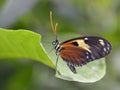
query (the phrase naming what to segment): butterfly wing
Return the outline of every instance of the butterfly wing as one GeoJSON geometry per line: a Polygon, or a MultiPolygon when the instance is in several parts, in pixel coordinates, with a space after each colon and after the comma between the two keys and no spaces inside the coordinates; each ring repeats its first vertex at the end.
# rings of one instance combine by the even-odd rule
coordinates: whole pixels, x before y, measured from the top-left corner
{"type": "Polygon", "coordinates": [[[95,37],[91,36],[93,37],[89,36],[84,36],[86,37],[81,37],[72,39],[64,42],[62,43],[61,44],[62,49],[60,51],[60,55],[63,59],[63,60],[67,62],[67,64],[71,70],[72,72],[76,73],[75,66],[81,66],[89,62],[103,57],[109,54],[111,50],[111,44],[106,40],[100,37],[97,37],[93,36],[95,37]]]}
{"type": "Polygon", "coordinates": [[[93,59],[90,59],[90,55],[91,55],[88,51],[83,49],[84,48],[73,46],[66,46],[62,47],[62,50],[60,51],[60,55],[64,61],[66,61],[68,66],[72,72],[76,73],[75,65],[76,66],[81,66],[85,64],[91,60],[93,59]]]}

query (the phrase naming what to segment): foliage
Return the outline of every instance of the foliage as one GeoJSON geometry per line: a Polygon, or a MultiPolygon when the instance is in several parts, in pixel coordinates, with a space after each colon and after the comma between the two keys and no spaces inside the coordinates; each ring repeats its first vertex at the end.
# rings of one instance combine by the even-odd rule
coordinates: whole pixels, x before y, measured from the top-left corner
{"type": "MultiPolygon", "coordinates": [[[[56,1],[50,0],[25,0],[27,1],[19,0],[1,0],[0,3],[1,5],[0,10],[0,27],[5,28],[12,29],[9,31],[3,31],[7,34],[10,34],[6,32],[10,32],[15,29],[13,37],[7,38],[5,39],[6,35],[0,32],[0,36],[2,39],[0,42],[0,57],[1,55],[0,66],[0,90],[18,90],[18,88],[21,90],[42,90],[46,89],[59,90],[67,90],[65,89],[74,90],[79,90],[81,89],[90,90],[88,89],[97,90],[105,89],[110,90],[119,90],[120,86],[119,87],[120,80],[119,73],[120,63],[119,59],[120,45],[119,39],[120,29],[120,0],[90,0],[92,1],[84,0],[65,0],[67,1],[61,0],[54,0],[56,1]],[[105,60],[101,60],[93,62],[82,68],[82,75],[86,73],[83,72],[90,73],[83,69],[99,62],[99,63],[103,65],[103,69],[99,69],[99,72],[103,72],[101,76],[104,76],[106,66],[104,61],[108,62],[107,63],[107,75],[103,79],[98,82],[90,84],[86,84],[64,81],[66,80],[61,80],[54,78],[55,71],[52,69],[45,66],[47,65],[53,68],[55,67],[51,62],[55,63],[56,57],[53,51],[49,54],[46,55],[44,51],[43,46],[48,53],[52,48],[51,42],[54,38],[51,28],[49,18],[49,11],[52,10],[54,15],[54,21],[59,23],[58,30],[58,36],[60,39],[62,41],[78,36],[85,35],[89,35],[100,36],[105,38],[111,42],[113,47],[112,52],[105,60]],[[20,41],[26,38],[28,38],[23,45],[27,50],[27,55],[24,51],[21,46],[22,45],[17,46],[20,41]],[[20,34],[18,28],[22,34],[21,28],[27,29],[33,31],[26,31],[25,29],[26,34],[22,37],[18,38],[20,34]],[[7,53],[1,54],[3,52],[12,51],[13,54],[7,53]],[[45,56],[41,57],[37,54],[43,53],[43,51],[45,56]],[[20,59],[17,58],[22,56],[21,55],[25,56],[20,59]],[[38,62],[40,61],[46,65],[44,65],[38,62]],[[30,38],[34,36],[34,34],[36,38],[30,38]],[[40,37],[39,32],[43,38],[40,37]],[[12,56],[15,55],[16,59],[12,56]],[[40,38],[42,43],[40,43],[40,38]],[[7,41],[2,40],[4,39],[7,41]]],[[[58,69],[65,70],[61,69],[61,65],[66,68],[69,73],[69,69],[65,66],[66,64],[59,58],[59,64],[58,69]]],[[[71,76],[73,75],[69,74],[71,78],[71,76]]],[[[97,73],[98,75],[98,70],[97,73]]]]}

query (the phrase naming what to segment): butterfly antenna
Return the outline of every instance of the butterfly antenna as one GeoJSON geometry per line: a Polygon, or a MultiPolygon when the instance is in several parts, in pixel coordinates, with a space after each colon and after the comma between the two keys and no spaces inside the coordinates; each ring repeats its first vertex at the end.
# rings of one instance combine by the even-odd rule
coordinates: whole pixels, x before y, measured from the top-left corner
{"type": "MultiPolygon", "coordinates": [[[[55,23],[54,25],[52,15],[52,11],[50,11],[50,21],[53,32],[56,36],[56,41],[57,39],[57,31],[58,23],[55,23]]],[[[56,69],[56,73],[60,74],[60,73],[57,68],[57,65],[59,56],[58,54],[56,61],[56,65],[55,63],[56,68],[54,69],[56,69]]],[[[52,48],[52,50],[53,50],[53,49],[52,48]]]]}
{"type": "Polygon", "coordinates": [[[52,29],[54,34],[56,35],[57,34],[56,30],[57,32],[58,23],[54,23],[56,24],[54,26],[52,15],[52,11],[50,11],[50,21],[52,29]]]}

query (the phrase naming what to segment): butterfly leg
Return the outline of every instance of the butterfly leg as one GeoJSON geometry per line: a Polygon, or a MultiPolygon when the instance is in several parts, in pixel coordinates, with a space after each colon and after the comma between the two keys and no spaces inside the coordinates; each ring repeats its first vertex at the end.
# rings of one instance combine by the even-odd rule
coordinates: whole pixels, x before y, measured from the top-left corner
{"type": "Polygon", "coordinates": [[[75,74],[77,73],[75,67],[69,64],[67,64],[71,71],[75,74]]]}
{"type": "Polygon", "coordinates": [[[56,67],[55,70],[56,68],[56,74],[62,75],[59,73],[61,72],[59,72],[57,67],[58,67],[57,63],[58,64],[59,55],[57,55],[56,64],[55,63],[56,67]]]}

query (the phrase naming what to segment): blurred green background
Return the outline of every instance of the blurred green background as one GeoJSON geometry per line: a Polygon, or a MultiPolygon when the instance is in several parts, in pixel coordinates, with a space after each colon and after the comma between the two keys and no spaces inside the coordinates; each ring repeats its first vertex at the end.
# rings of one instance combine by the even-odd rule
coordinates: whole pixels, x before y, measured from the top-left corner
{"type": "MultiPolygon", "coordinates": [[[[62,34],[72,33],[74,34],[87,35],[91,35],[104,37],[110,41],[113,47],[111,54],[106,58],[107,70],[105,77],[101,80],[95,83],[90,83],[88,84],[84,83],[72,82],[61,80],[55,77],[55,71],[47,66],[35,61],[23,59],[16,60],[14,59],[0,59],[0,90],[49,90],[47,89],[56,90],[120,90],[120,35],[120,0],[0,0],[0,26],[1,28],[12,29],[27,29],[41,34],[43,39],[41,39],[45,42],[44,38],[47,38],[49,42],[47,43],[51,43],[53,41],[49,41],[49,37],[53,37],[53,33],[51,29],[49,18],[49,13],[51,9],[53,12],[54,21],[59,23],[57,34],[61,37],[62,34]]],[[[68,37],[71,38],[73,37],[68,37]]],[[[50,49],[52,48],[51,46],[50,49]]]]}

